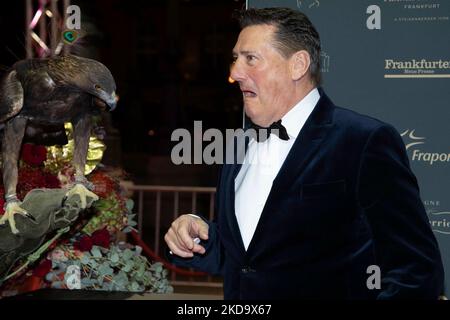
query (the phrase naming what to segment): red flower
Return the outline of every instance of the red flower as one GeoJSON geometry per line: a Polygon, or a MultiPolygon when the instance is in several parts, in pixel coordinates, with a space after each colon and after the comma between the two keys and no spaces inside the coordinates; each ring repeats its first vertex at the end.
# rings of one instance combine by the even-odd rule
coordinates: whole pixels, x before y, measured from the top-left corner
{"type": "Polygon", "coordinates": [[[92,239],[89,236],[85,235],[84,235],[78,241],[74,243],[74,249],[84,252],[85,251],[89,251],[92,249],[93,243],[92,239]]]}
{"type": "Polygon", "coordinates": [[[45,185],[46,188],[60,188],[60,182],[57,177],[49,173],[44,173],[45,185]]]}
{"type": "Polygon", "coordinates": [[[105,226],[105,228],[96,231],[92,234],[91,238],[94,245],[100,246],[105,248],[109,248],[110,244],[110,235],[108,231],[105,226]]]}
{"type": "Polygon", "coordinates": [[[112,178],[105,174],[101,172],[98,171],[93,173],[89,176],[90,183],[91,182],[94,184],[94,188],[93,192],[102,198],[106,198],[117,186],[117,184],[112,178]]]}
{"type": "Polygon", "coordinates": [[[47,149],[43,146],[36,145],[30,144],[24,144],[22,148],[22,159],[28,164],[32,166],[38,166],[42,164],[47,158],[47,149]]]}
{"type": "Polygon", "coordinates": [[[42,171],[39,168],[25,167],[19,169],[19,175],[17,188],[18,194],[19,199],[23,199],[24,196],[30,191],[36,188],[41,188],[45,187],[45,178],[42,171]]]}
{"type": "Polygon", "coordinates": [[[46,277],[44,276],[48,273],[49,273],[52,267],[52,261],[46,259],[40,263],[33,271],[33,275],[40,278],[46,277]]]}

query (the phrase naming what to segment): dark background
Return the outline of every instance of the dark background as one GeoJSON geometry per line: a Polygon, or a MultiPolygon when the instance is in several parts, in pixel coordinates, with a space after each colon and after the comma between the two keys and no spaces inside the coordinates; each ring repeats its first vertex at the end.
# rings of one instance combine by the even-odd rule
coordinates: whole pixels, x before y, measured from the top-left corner
{"type": "MultiPolygon", "coordinates": [[[[170,160],[170,152],[175,143],[170,141],[172,131],[177,128],[185,128],[192,131],[194,120],[203,120],[203,131],[209,128],[236,128],[241,126],[242,116],[241,94],[236,86],[228,82],[231,51],[240,29],[232,18],[234,10],[244,8],[246,1],[224,0],[127,0],[71,1],[81,8],[81,26],[85,34],[72,48],[72,52],[101,61],[109,68],[115,78],[120,99],[117,109],[109,115],[107,147],[104,160],[106,164],[123,167],[130,175],[130,179],[140,184],[215,186],[217,166],[195,165],[173,165],[170,160]]],[[[16,61],[25,57],[25,0],[3,2],[0,14],[0,75],[16,61]]]]}

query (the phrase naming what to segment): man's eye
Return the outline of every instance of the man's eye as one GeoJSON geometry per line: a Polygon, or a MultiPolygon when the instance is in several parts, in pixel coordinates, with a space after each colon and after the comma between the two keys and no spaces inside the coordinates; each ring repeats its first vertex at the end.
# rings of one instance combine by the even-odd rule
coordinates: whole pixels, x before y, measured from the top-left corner
{"type": "Polygon", "coordinates": [[[246,58],[247,62],[252,62],[257,59],[256,58],[256,57],[252,55],[247,55],[246,58]]]}
{"type": "Polygon", "coordinates": [[[231,64],[235,64],[237,60],[237,56],[236,58],[235,56],[231,58],[231,64]]]}

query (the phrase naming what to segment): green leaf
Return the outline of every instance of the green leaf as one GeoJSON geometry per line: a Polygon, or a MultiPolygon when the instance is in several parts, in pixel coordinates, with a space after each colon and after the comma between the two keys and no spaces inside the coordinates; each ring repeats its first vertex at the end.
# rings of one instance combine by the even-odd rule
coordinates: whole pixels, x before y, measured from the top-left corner
{"type": "Polygon", "coordinates": [[[128,221],[128,226],[133,227],[137,225],[137,222],[133,221],[128,221]]]}
{"type": "Polygon", "coordinates": [[[102,256],[102,254],[98,246],[93,246],[91,250],[91,253],[94,258],[101,258],[102,256]]]}
{"type": "Polygon", "coordinates": [[[108,265],[108,262],[104,262],[98,269],[98,271],[101,277],[109,276],[113,275],[114,270],[108,265]]]}
{"type": "Polygon", "coordinates": [[[145,282],[148,283],[149,283],[152,278],[152,273],[148,271],[145,272],[143,277],[145,282]]]}
{"type": "Polygon", "coordinates": [[[126,203],[125,204],[128,211],[129,212],[131,212],[134,206],[134,201],[131,199],[127,199],[126,203]]]}
{"type": "Polygon", "coordinates": [[[110,282],[103,282],[102,289],[103,290],[107,291],[111,291],[112,290],[112,286],[110,282]]]}
{"type": "Polygon", "coordinates": [[[119,260],[119,255],[117,253],[113,253],[110,257],[110,261],[113,263],[117,263],[119,260]]]}
{"type": "Polygon", "coordinates": [[[174,292],[174,288],[173,287],[169,285],[169,286],[166,287],[166,289],[165,293],[169,293],[170,294],[174,292]]]}
{"type": "Polygon", "coordinates": [[[87,287],[89,287],[95,285],[97,282],[97,280],[95,279],[82,278],[81,280],[81,284],[87,287]]]}
{"type": "Polygon", "coordinates": [[[125,249],[123,252],[122,256],[123,260],[128,260],[132,258],[134,254],[130,249],[125,249]]]}
{"type": "Polygon", "coordinates": [[[146,265],[144,263],[140,263],[139,265],[138,263],[138,269],[136,274],[138,277],[142,277],[144,274],[146,265]]]}
{"type": "Polygon", "coordinates": [[[126,227],[121,231],[124,233],[129,233],[134,230],[136,229],[133,228],[128,226],[126,227]]]}
{"type": "Polygon", "coordinates": [[[112,282],[117,286],[119,290],[124,290],[127,286],[129,282],[127,275],[123,272],[119,272],[119,274],[113,277],[112,282]]]}
{"type": "Polygon", "coordinates": [[[129,287],[130,289],[130,291],[135,292],[141,291],[139,289],[140,287],[138,283],[134,281],[133,281],[129,287]]]}
{"type": "Polygon", "coordinates": [[[88,265],[93,269],[94,269],[98,267],[98,263],[93,259],[90,260],[88,265]]]}
{"type": "Polygon", "coordinates": [[[81,261],[82,264],[87,265],[89,264],[92,259],[91,255],[87,253],[85,253],[82,257],[80,261],[81,261]]]}
{"type": "Polygon", "coordinates": [[[162,272],[163,268],[162,263],[157,262],[152,265],[150,269],[156,273],[156,274],[160,274],[162,272]]]}
{"type": "Polygon", "coordinates": [[[121,269],[125,272],[129,272],[133,269],[134,265],[134,262],[132,260],[128,260],[125,262],[125,266],[121,269]]]}

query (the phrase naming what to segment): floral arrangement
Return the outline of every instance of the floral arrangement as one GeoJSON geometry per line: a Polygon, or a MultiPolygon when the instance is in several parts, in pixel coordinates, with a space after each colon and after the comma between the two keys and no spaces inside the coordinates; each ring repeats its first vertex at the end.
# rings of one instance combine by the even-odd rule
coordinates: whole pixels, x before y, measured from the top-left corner
{"type": "MultiPolygon", "coordinates": [[[[57,176],[46,170],[42,165],[46,158],[46,148],[43,146],[37,146],[30,144],[24,144],[21,153],[21,158],[19,162],[17,193],[18,198],[22,200],[29,191],[38,188],[60,188],[61,184],[57,176]]],[[[4,188],[2,183],[0,189],[0,214],[4,214],[4,188]]]]}
{"type": "Polygon", "coordinates": [[[116,290],[120,291],[166,293],[173,291],[167,280],[167,270],[163,269],[161,263],[150,264],[145,257],[141,255],[142,248],[122,242],[115,244],[111,243],[110,234],[106,229],[94,231],[92,236],[80,235],[71,239],[68,243],[62,244],[53,249],[34,271],[35,276],[44,277],[51,288],[64,289],[116,290]]]}
{"type": "MultiPolygon", "coordinates": [[[[161,263],[150,263],[142,253],[142,248],[126,242],[126,234],[134,229],[133,201],[124,197],[119,181],[123,176],[123,172],[111,171],[103,167],[98,167],[86,177],[94,186],[94,191],[100,198],[78,221],[69,237],[61,238],[51,245],[47,254],[31,270],[9,281],[0,288],[0,296],[8,296],[41,288],[104,290],[115,290],[137,292],[169,293],[173,291],[167,279],[167,271],[161,263]]],[[[73,169],[65,163],[56,170],[55,162],[49,163],[47,156],[48,148],[27,144],[23,145],[19,167],[19,183],[17,187],[19,200],[23,198],[30,190],[37,188],[60,188],[72,181],[73,169]]],[[[3,214],[4,188],[0,187],[0,214],[3,214]]]]}

